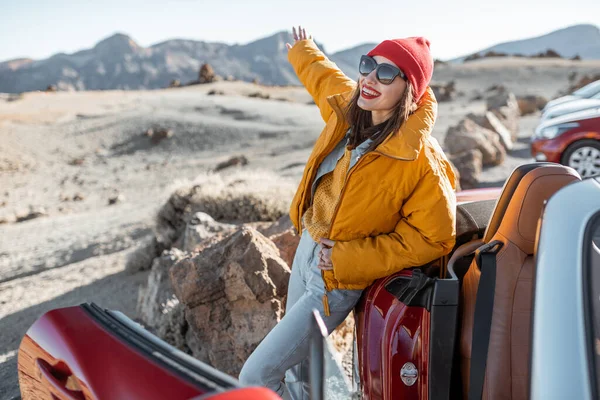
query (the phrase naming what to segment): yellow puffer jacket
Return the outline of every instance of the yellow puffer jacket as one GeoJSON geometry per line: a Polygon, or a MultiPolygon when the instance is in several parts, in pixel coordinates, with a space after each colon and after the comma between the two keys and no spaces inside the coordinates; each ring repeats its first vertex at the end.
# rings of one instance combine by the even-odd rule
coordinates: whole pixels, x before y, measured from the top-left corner
{"type": "MultiPolygon", "coordinates": [[[[373,151],[365,154],[349,172],[332,219],[329,238],[336,242],[332,251],[333,270],[323,274],[326,289],[364,289],[377,279],[407,268],[425,264],[450,252],[455,242],[455,175],[438,142],[430,136],[437,115],[437,101],[429,88],[419,103],[417,110],[407,119],[398,132],[393,133],[373,151]]],[[[288,58],[299,78],[313,98],[326,125],[316,142],[306,165],[303,176],[290,208],[290,216],[297,230],[302,231],[301,219],[310,203],[311,187],[319,165],[343,137],[348,128],[342,113],[358,84],[343,74],[316,46],[311,39],[298,41],[288,53],[288,58]]]]}

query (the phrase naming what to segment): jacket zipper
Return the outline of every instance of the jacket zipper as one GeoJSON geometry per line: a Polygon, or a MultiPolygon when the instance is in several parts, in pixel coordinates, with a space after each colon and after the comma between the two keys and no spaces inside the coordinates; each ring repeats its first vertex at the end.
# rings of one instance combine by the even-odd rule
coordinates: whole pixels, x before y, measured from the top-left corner
{"type": "MultiPolygon", "coordinates": [[[[343,186],[339,197],[332,217],[328,234],[328,238],[330,239],[334,221],[337,214],[338,210],[344,195],[347,183],[351,175],[357,168],[365,155],[358,156],[357,162],[348,172],[345,178],[343,186]]],[[[328,291],[330,291],[325,280],[324,271],[321,271],[322,278],[324,285],[324,294],[322,299],[324,310],[325,316],[330,316],[330,312],[328,298],[328,291]]],[[[388,154],[375,150],[371,152],[384,156],[401,161],[413,161],[416,159],[403,158],[392,156],[388,154]]]]}
{"type": "MultiPolygon", "coordinates": [[[[328,238],[330,239],[334,220],[336,216],[343,196],[345,192],[346,185],[350,176],[359,165],[363,156],[359,156],[356,163],[347,173],[338,200],[334,209],[334,212],[332,217],[328,234],[328,238]]],[[[328,291],[330,291],[327,285],[324,274],[325,271],[321,271],[322,278],[324,285],[324,294],[322,299],[324,310],[325,316],[330,316],[330,311],[328,299],[328,291]]]]}

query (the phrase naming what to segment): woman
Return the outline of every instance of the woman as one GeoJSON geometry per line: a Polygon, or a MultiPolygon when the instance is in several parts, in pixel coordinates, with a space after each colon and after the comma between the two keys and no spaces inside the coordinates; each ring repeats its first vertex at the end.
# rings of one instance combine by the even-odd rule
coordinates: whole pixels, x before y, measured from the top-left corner
{"type": "Polygon", "coordinates": [[[290,209],[290,216],[301,237],[292,268],[285,316],[264,339],[245,363],[240,375],[242,384],[269,387],[284,398],[308,399],[307,362],[313,308],[319,310],[330,333],[343,321],[358,301],[363,290],[375,280],[409,267],[419,266],[449,253],[455,243],[455,214],[454,173],[437,142],[430,135],[437,114],[437,102],[428,86],[434,69],[427,39],[418,37],[383,41],[360,60],[358,84],[343,74],[316,46],[300,26],[297,33],[293,28],[294,46],[288,45],[288,57],[300,80],[312,96],[326,124],[316,142],[290,209]]]}

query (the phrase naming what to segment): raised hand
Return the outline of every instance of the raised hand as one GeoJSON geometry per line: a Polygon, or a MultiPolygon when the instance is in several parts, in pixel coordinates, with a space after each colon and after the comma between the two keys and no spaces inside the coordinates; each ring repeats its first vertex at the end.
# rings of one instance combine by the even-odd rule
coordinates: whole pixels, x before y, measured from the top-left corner
{"type": "MultiPolygon", "coordinates": [[[[305,29],[300,26],[298,26],[298,30],[297,31],[295,27],[292,28],[292,32],[294,40],[294,45],[299,41],[301,40],[312,39],[312,36],[307,36],[305,29]]],[[[288,50],[288,51],[294,46],[286,42],[286,46],[288,50]]]]}

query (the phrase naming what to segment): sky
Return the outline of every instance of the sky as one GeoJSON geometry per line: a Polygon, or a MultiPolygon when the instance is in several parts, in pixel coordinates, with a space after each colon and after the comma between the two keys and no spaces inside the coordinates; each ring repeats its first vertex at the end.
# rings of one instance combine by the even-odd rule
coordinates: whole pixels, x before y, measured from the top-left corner
{"type": "Polygon", "coordinates": [[[379,42],[385,39],[412,36],[424,36],[430,40],[434,58],[447,59],[471,53],[497,43],[536,36],[571,25],[585,23],[600,26],[600,0],[504,0],[500,1],[478,0],[348,0],[344,1],[332,0],[167,0],[0,0],[0,61],[23,57],[42,59],[59,52],[70,53],[93,46],[99,41],[117,32],[128,34],[140,45],[147,46],[169,39],[179,38],[238,44],[244,44],[300,24],[331,53],[366,42],[379,42]]]}

